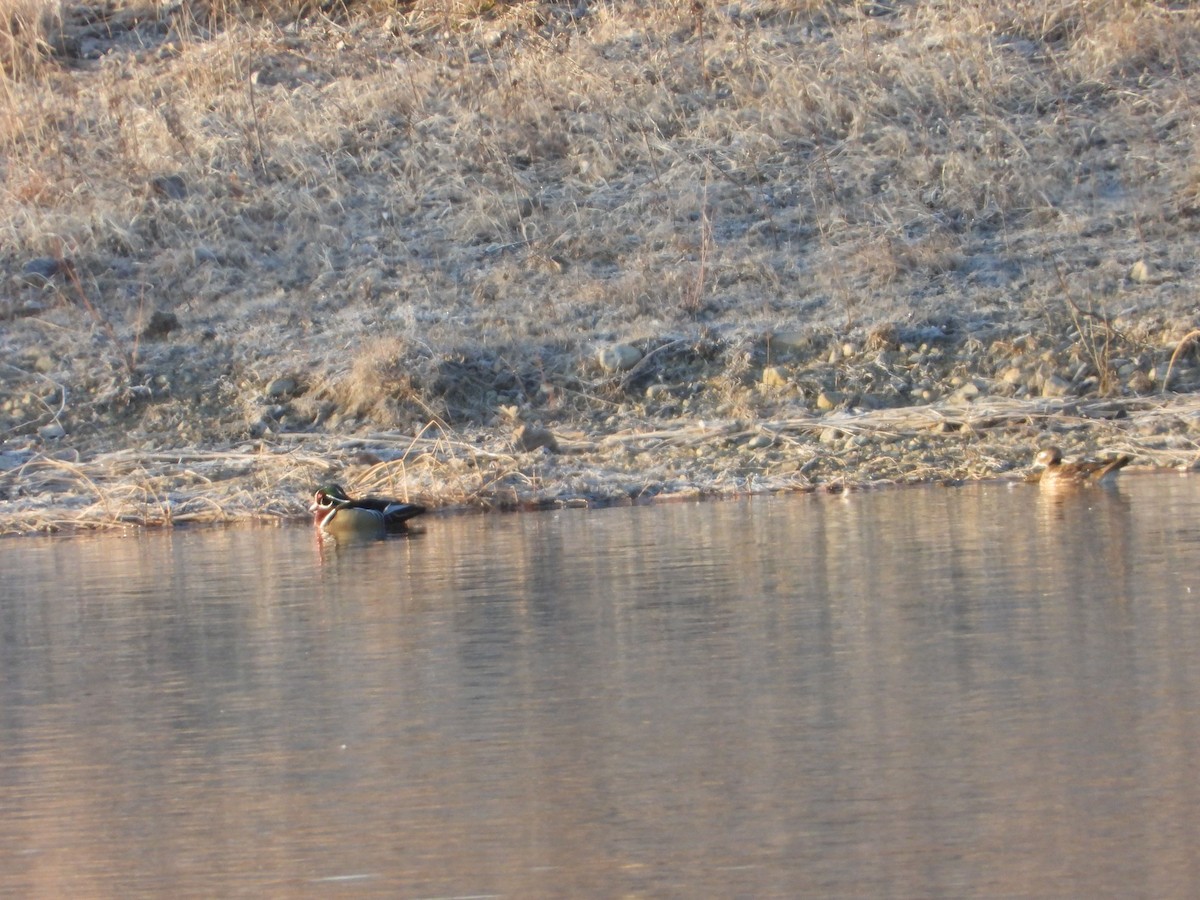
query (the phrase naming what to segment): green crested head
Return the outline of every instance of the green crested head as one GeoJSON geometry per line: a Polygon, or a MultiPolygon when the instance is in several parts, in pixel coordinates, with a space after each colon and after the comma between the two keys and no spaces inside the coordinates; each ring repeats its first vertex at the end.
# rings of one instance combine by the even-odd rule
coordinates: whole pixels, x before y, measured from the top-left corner
{"type": "Polygon", "coordinates": [[[343,488],[339,485],[335,483],[329,483],[318,488],[315,493],[315,501],[318,506],[339,506],[347,504],[351,502],[349,497],[343,488]]]}

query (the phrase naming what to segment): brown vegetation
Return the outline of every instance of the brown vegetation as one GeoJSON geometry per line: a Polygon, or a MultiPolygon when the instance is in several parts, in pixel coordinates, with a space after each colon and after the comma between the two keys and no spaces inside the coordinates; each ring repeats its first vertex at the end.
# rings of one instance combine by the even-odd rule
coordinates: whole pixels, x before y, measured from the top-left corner
{"type": "MultiPolygon", "coordinates": [[[[174,468],[151,460],[229,454],[260,460],[232,480],[247,502],[214,501],[224,510],[299,512],[318,469],[354,465],[346,441],[377,456],[425,502],[495,503],[511,481],[517,499],[607,497],[616,482],[637,493],[611,454],[592,452],[623,432],[753,432],[759,423],[860,415],[943,415],[965,403],[1027,403],[1027,414],[1001,417],[1009,467],[1040,429],[1075,427],[1041,414],[1045,401],[1133,403],[1200,388],[1194,348],[1200,179],[1194,138],[1200,62],[1200,13],[1192,4],[1126,0],[726,3],[263,2],[151,5],[0,0],[0,490],[16,523],[22,503],[70,521],[87,482],[125,453],[146,469],[134,512],[77,517],[173,522],[200,512],[173,500],[174,468]],[[394,471],[393,444],[431,439],[472,453],[425,453],[438,466],[394,471]],[[510,438],[524,422],[554,430],[562,452],[515,447],[510,438]],[[597,362],[598,348],[632,345],[643,362],[613,372],[597,362]],[[55,469],[61,491],[29,478],[55,469]],[[290,470],[298,446],[316,463],[290,470]]],[[[748,488],[955,474],[953,442],[910,452],[930,461],[881,473],[847,430],[838,444],[820,424],[800,429],[759,476],[721,468],[704,441],[660,473],[642,459],[644,493],[748,488]]],[[[1147,460],[1190,465],[1196,445],[1186,396],[1149,430],[1117,433],[1147,460]]]]}

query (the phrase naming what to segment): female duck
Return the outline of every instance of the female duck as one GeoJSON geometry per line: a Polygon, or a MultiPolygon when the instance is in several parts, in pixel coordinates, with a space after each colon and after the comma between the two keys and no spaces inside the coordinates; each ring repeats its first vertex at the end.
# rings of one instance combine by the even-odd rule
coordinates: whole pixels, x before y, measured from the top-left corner
{"type": "Polygon", "coordinates": [[[1044,466],[1039,479],[1041,486],[1048,488],[1063,488],[1111,483],[1117,472],[1132,460],[1132,456],[1124,455],[1107,460],[1097,461],[1064,462],[1061,449],[1052,445],[1040,451],[1035,458],[1035,463],[1044,466]]]}

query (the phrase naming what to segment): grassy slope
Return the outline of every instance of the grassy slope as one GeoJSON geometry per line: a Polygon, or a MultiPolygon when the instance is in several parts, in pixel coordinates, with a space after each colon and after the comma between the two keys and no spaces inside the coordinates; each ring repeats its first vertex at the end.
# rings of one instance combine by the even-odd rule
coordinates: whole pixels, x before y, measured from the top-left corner
{"type": "MultiPolygon", "coordinates": [[[[858,354],[869,336],[904,353],[943,333],[958,373],[993,378],[1014,362],[1032,373],[1003,390],[1031,394],[1052,370],[1081,392],[1144,390],[1193,321],[1200,198],[1195,103],[1200,85],[1200,12],[1183,3],[1082,0],[958,2],[717,3],[508,4],[478,13],[443,2],[276,23],[231,16],[207,24],[183,7],[157,17],[136,7],[77,8],[46,34],[55,54],[4,85],[0,123],[0,267],[10,275],[0,296],[4,365],[0,367],[0,435],[19,445],[54,418],[77,447],[212,445],[268,431],[415,429],[434,418],[458,429],[505,425],[514,417],[602,432],[613,413],[640,412],[647,380],[685,386],[667,415],[775,415],[812,408],[821,389],[854,377],[810,369],[847,341],[858,354]],[[634,380],[613,378],[593,366],[595,348],[611,340],[667,349],[634,380]],[[796,390],[766,394],[754,388],[772,357],[769,335],[804,336],[786,373],[796,390]],[[71,261],[45,285],[20,272],[39,256],[71,261]],[[176,315],[181,326],[164,338],[140,337],[155,309],[176,315]],[[1134,361],[1146,384],[1106,371],[1111,356],[1134,361]]],[[[902,405],[931,395],[909,382],[877,402],[902,405]]]]}

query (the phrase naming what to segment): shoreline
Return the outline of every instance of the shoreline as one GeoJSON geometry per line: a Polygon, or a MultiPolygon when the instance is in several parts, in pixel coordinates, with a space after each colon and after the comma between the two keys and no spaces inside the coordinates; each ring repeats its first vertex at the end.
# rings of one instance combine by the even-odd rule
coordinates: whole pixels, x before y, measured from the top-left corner
{"type": "Polygon", "coordinates": [[[1071,457],[1098,458],[1119,453],[1133,454],[1135,469],[1191,470],[1200,467],[1200,449],[1186,434],[1200,417],[1200,400],[1186,396],[1100,400],[991,400],[968,406],[933,405],[869,411],[843,411],[756,422],[645,421],[613,433],[589,435],[564,429],[540,433],[555,446],[518,447],[523,431],[415,436],[390,433],[345,436],[303,433],[221,447],[162,450],[108,450],[85,456],[68,449],[0,454],[0,490],[9,499],[0,506],[0,535],[304,520],[312,491],[319,482],[337,480],[354,496],[375,494],[423,503],[433,511],[531,510],[745,497],[776,494],[868,490],[897,486],[1028,479],[1037,448],[1055,442],[1071,457]]]}

